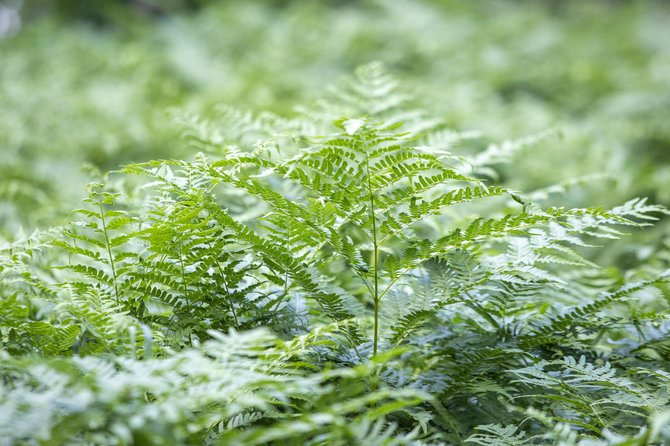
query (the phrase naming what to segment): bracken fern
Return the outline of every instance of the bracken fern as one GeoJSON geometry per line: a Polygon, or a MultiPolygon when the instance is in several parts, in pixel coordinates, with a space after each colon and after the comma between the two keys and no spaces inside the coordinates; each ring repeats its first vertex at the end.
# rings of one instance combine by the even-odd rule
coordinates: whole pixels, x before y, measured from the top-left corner
{"type": "Polygon", "coordinates": [[[0,317],[3,353],[1,406],[9,421],[0,424],[1,435],[18,422],[8,444],[73,438],[72,442],[159,444],[547,444],[569,440],[604,441],[613,436],[641,438],[645,422],[656,439],[665,434],[657,426],[668,403],[668,326],[661,297],[670,274],[657,269],[641,272],[645,279],[631,282],[616,272],[600,271],[584,252],[599,239],[620,238],[623,227],[642,227],[665,209],[636,199],[614,209],[541,207],[525,194],[479,179],[508,152],[529,143],[540,144],[544,135],[489,149],[471,160],[430,142],[467,141],[467,134],[446,136],[444,125],[406,106],[394,80],[374,64],[361,70],[336,103],[324,104],[311,116],[288,120],[224,111],[221,128],[235,128],[222,137],[215,123],[181,116],[187,139],[202,150],[193,160],[165,160],[130,165],[108,177],[125,179],[136,173],[149,180],[132,199],[113,180],[91,184],[86,207],[73,212],[73,222],[50,239],[42,234],[36,247],[14,244],[2,249],[0,317]],[[62,260],[57,268],[42,268],[30,255],[39,248],[62,260]],[[48,421],[42,431],[30,432],[26,423],[36,418],[41,403],[48,421]],[[60,357],[45,361],[29,353],[60,357]],[[252,145],[249,134],[263,138],[252,145]]]}

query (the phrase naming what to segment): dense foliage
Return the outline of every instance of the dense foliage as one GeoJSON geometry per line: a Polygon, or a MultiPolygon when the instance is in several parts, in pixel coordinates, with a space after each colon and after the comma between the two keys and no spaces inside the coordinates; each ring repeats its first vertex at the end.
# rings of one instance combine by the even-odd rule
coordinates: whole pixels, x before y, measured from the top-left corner
{"type": "Polygon", "coordinates": [[[531,7],[523,11],[506,3],[496,6],[497,20],[483,6],[454,2],[372,2],[316,5],[300,2],[185,3],[192,16],[163,17],[181,2],[166,2],[165,10],[137,11],[140,2],[128,1],[130,12],[109,2],[92,14],[62,1],[58,19],[40,17],[50,6],[29,2],[26,10],[38,17],[0,43],[2,61],[1,146],[3,150],[0,265],[0,444],[147,444],[518,445],[658,445],[670,442],[670,320],[670,250],[666,239],[668,191],[667,79],[659,74],[670,60],[658,20],[668,11],[655,4],[531,7]],[[386,61],[394,76],[379,62],[363,64],[314,103],[324,73],[340,73],[372,58],[386,61]],[[73,173],[83,161],[91,178],[82,207],[74,209],[72,197],[85,176],[73,173]],[[616,23],[624,38],[588,40],[616,23]],[[421,28],[438,33],[444,47],[419,38],[421,28]],[[323,46],[295,45],[309,31],[323,46]],[[523,23],[534,37],[532,48],[518,29],[523,23]],[[650,27],[662,34],[651,40],[641,31],[650,27]],[[273,40],[258,42],[257,28],[267,32],[273,40]],[[224,69],[232,60],[215,54],[237,53],[236,64],[224,69]],[[296,51],[276,55],[270,44],[296,51]],[[312,104],[288,111],[298,98],[312,104]],[[390,48],[381,45],[395,37],[400,44],[390,48]],[[41,229],[21,235],[20,227],[41,229]]]}

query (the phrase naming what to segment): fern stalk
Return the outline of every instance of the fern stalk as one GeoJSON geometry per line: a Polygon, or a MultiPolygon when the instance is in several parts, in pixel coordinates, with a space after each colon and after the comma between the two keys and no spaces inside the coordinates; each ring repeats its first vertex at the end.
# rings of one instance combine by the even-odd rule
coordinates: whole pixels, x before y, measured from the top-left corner
{"type": "MultiPolygon", "coordinates": [[[[370,170],[369,155],[367,150],[367,146],[365,142],[365,137],[362,138],[364,147],[363,147],[366,158],[367,180],[367,185],[370,203],[370,216],[372,225],[373,245],[373,254],[372,265],[374,277],[374,292],[373,296],[374,312],[374,323],[373,346],[373,356],[376,357],[378,352],[379,334],[379,305],[380,301],[379,297],[378,276],[378,250],[379,246],[377,240],[376,211],[375,213],[374,195],[372,188],[370,170]]],[[[374,390],[374,382],[373,384],[373,392],[374,390]]]]}
{"type": "Polygon", "coordinates": [[[100,210],[100,216],[103,229],[103,233],[105,238],[105,242],[107,253],[109,258],[110,264],[114,285],[116,303],[119,304],[120,303],[119,296],[116,270],[113,255],[111,251],[111,246],[106,225],[104,209],[102,193],[100,192],[98,195],[98,199],[100,210]]]}

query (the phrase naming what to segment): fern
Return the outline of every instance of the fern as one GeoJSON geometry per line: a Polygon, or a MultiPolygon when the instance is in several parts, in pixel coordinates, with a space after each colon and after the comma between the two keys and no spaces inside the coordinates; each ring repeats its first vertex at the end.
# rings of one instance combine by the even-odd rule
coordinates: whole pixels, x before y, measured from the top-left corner
{"type": "Polygon", "coordinates": [[[533,444],[531,439],[525,438],[525,432],[517,432],[517,427],[515,426],[487,425],[477,427],[477,432],[468,438],[466,441],[470,443],[488,446],[509,446],[529,444],[533,444]]]}
{"type": "Polygon", "coordinates": [[[628,379],[617,377],[609,364],[599,367],[587,364],[583,356],[578,362],[571,358],[549,363],[538,363],[531,367],[511,372],[520,378],[518,382],[554,391],[550,394],[535,394],[532,398],[536,401],[548,398],[553,402],[556,420],[575,424],[594,434],[601,434],[601,430],[614,424],[621,425],[616,418],[623,415],[642,418],[645,411],[657,411],[656,404],[666,404],[662,397],[654,396],[637,387],[628,379]],[[556,364],[563,368],[557,376],[543,369],[556,364]],[[579,419],[570,416],[570,412],[580,414],[579,419]]]}
{"type": "MultiPolygon", "coordinates": [[[[610,438],[645,438],[641,426],[656,426],[668,404],[666,292],[669,273],[657,267],[636,271],[600,270],[589,253],[596,241],[621,237],[624,230],[646,226],[666,209],[636,199],[609,210],[599,208],[544,207],[517,191],[474,176],[494,177],[498,164],[525,146],[547,142],[542,135],[491,147],[473,157],[447,152],[471,141],[467,135],[447,134],[443,123],[411,108],[394,80],[376,64],[359,69],[356,79],[339,90],[342,101],[318,106],[314,115],[290,120],[223,109],[218,122],[180,114],[185,140],[203,152],[188,160],[154,161],[129,165],[89,186],[85,207],[75,211],[67,228],[5,247],[0,256],[0,330],[2,350],[0,411],[9,415],[0,430],[12,443],[62,441],[77,443],[264,444],[547,444],[560,441],[605,441],[610,438]],[[42,406],[45,429],[33,432],[24,421],[38,418],[42,406]],[[141,174],[144,184],[132,192],[133,174],[141,174]]],[[[661,438],[662,431],[656,428],[647,438],[661,438]]]]}
{"type": "MultiPolygon", "coordinates": [[[[206,179],[226,196],[232,187],[245,192],[257,210],[258,217],[243,224],[228,212],[216,212],[216,220],[252,249],[268,271],[262,273],[280,304],[290,295],[301,290],[336,326],[345,327],[346,339],[325,356],[338,361],[350,361],[346,348],[352,349],[359,361],[366,352],[373,358],[386,349],[423,345],[429,354],[413,351],[406,354],[408,368],[385,362],[371,377],[371,390],[377,389],[376,375],[392,386],[411,385],[440,394],[454,404],[474,390],[490,407],[477,416],[492,419],[503,407],[492,395],[509,398],[518,384],[490,376],[497,367],[511,369],[529,360],[542,349],[578,351],[590,345],[566,335],[583,329],[590,339],[598,339],[623,319],[610,318],[608,328],[597,330],[597,321],[590,316],[627,297],[627,292],[601,292],[593,304],[571,307],[580,295],[593,293],[588,284],[580,285],[565,272],[570,268],[596,268],[579,250],[590,246],[585,237],[619,237],[617,226],[638,226],[664,208],[634,201],[613,210],[548,208],[544,210],[516,192],[500,187],[490,187],[463,174],[463,166],[474,164],[431,147],[411,145],[413,138],[393,117],[388,124],[367,117],[335,120],[336,133],[323,137],[273,137],[250,148],[218,146],[214,140],[205,141],[211,152],[223,152],[223,159],[211,161],[202,156],[195,163],[174,160],[129,166],[126,170],[154,177],[166,169],[176,168],[206,179]],[[490,210],[487,219],[476,215],[454,218],[465,201],[490,210]],[[362,316],[371,318],[370,339],[364,344],[356,325],[341,323],[362,316]],[[505,208],[493,206],[495,196],[509,198],[505,208]],[[448,215],[452,228],[437,235],[431,227],[443,228],[448,215]],[[442,340],[430,334],[443,332],[442,340]],[[561,296],[557,306],[551,302],[561,296]],[[518,203],[520,211],[511,211],[518,203]]],[[[394,108],[388,104],[370,108],[370,116],[384,115],[394,108]]],[[[630,293],[665,280],[661,277],[630,289],[630,293]]],[[[375,103],[374,93],[358,102],[357,108],[375,103]]],[[[296,364],[307,367],[314,357],[309,354],[296,364]]],[[[381,89],[382,78],[370,82],[381,89]]],[[[451,436],[462,428],[450,426],[451,436]]],[[[323,322],[312,316],[312,324],[323,322]]]]}
{"type": "MultiPolygon", "coordinates": [[[[412,149],[404,145],[405,134],[395,132],[399,125],[370,124],[364,118],[336,121],[341,132],[316,142],[314,146],[300,150],[297,155],[283,161],[274,161],[267,153],[257,150],[248,154],[232,151],[226,159],[211,164],[210,170],[201,172],[245,191],[270,206],[270,213],[263,217],[267,224],[259,228],[269,232],[268,240],[260,240],[241,228],[245,238],[262,252],[267,252],[266,263],[282,259],[282,263],[308,260],[319,262],[318,254],[330,249],[344,261],[366,291],[374,309],[373,338],[373,355],[377,354],[379,343],[379,311],[382,299],[400,278],[426,261],[455,249],[463,249],[490,238],[503,236],[563,217],[591,215],[604,219],[626,222],[623,218],[597,209],[575,210],[550,209],[545,212],[524,209],[520,214],[485,220],[478,219],[436,240],[414,238],[410,236],[413,227],[448,207],[465,202],[498,196],[509,192],[500,187],[488,188],[474,180],[460,174],[438,157],[423,150],[412,149]],[[274,176],[301,187],[304,192],[295,200],[290,200],[274,190],[268,178],[274,176]],[[355,243],[350,234],[355,234],[361,241],[355,243]]],[[[322,293],[320,303],[336,320],[351,317],[333,295],[325,299],[322,293]]],[[[184,168],[197,169],[203,166],[171,162],[184,168]]]]}

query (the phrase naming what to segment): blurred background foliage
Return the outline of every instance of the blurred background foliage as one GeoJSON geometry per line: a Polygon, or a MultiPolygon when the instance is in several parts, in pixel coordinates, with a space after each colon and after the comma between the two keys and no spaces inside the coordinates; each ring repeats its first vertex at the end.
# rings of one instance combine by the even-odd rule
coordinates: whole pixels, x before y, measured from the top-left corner
{"type": "MultiPolygon", "coordinates": [[[[491,180],[528,192],[576,180],[551,199],[567,206],[616,205],[638,195],[670,207],[670,26],[670,3],[658,1],[504,1],[496,2],[443,0],[257,1],[155,0],[5,0],[0,2],[0,237],[11,240],[35,228],[61,223],[77,204],[92,170],[108,171],[126,163],[159,158],[191,158],[193,154],[169,112],[179,108],[208,118],[220,103],[251,112],[266,110],[289,117],[297,115],[296,106],[307,104],[360,65],[377,59],[399,78],[415,102],[440,119],[447,128],[476,135],[471,144],[452,150],[473,153],[494,144],[550,130],[552,136],[513,152],[511,164],[499,167],[491,180]]],[[[637,235],[636,243],[657,248],[666,243],[667,223],[637,235]]],[[[616,253],[602,251],[602,256],[628,263],[651,250],[620,248],[616,253]]]]}

